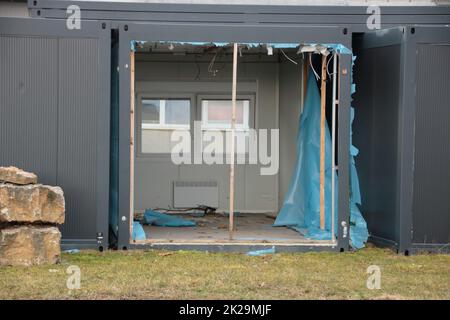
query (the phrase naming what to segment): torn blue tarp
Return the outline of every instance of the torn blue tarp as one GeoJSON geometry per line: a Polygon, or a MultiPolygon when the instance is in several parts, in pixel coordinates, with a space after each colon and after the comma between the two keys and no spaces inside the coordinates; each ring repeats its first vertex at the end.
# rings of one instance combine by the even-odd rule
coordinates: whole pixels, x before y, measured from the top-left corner
{"type": "Polygon", "coordinates": [[[148,209],[144,212],[144,217],[143,221],[145,225],[146,224],[167,227],[192,227],[196,226],[196,222],[179,217],[178,216],[170,215],[148,209]]]}
{"type": "Polygon", "coordinates": [[[141,224],[137,221],[133,221],[132,234],[132,240],[146,240],[146,235],[144,230],[141,224]]]}
{"type": "MultiPolygon", "coordinates": [[[[331,178],[333,173],[331,166],[331,136],[326,122],[325,125],[325,230],[320,229],[320,104],[321,98],[312,70],[308,75],[307,91],[304,104],[304,110],[300,117],[299,130],[297,136],[297,159],[290,185],[282,207],[275,221],[274,226],[289,226],[311,239],[322,240],[331,240],[331,178]]],[[[352,248],[362,248],[368,236],[366,224],[356,204],[361,202],[355,164],[353,156],[357,154],[357,149],[351,145],[350,156],[350,236],[352,248]]],[[[335,175],[335,227],[334,234],[337,235],[337,211],[338,177],[335,175]]],[[[352,107],[352,121],[355,112],[352,107]]]]}
{"type": "MultiPolygon", "coordinates": [[[[352,125],[355,115],[355,111],[353,107],[350,107],[350,117],[351,115],[350,124],[350,170],[350,241],[353,248],[362,248],[367,240],[369,236],[367,224],[360,211],[358,205],[361,205],[361,198],[359,180],[354,157],[358,154],[359,150],[352,144],[352,125]]],[[[354,61],[356,60],[356,56],[352,56],[351,87],[351,94],[356,93],[356,87],[353,81],[353,71],[354,61]]]]}

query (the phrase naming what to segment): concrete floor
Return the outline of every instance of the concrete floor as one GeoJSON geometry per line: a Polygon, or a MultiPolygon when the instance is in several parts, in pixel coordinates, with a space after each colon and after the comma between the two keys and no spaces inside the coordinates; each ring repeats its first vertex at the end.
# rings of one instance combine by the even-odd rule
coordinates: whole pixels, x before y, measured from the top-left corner
{"type": "Polygon", "coordinates": [[[174,227],[144,226],[147,238],[146,242],[155,243],[164,242],[213,243],[222,242],[245,243],[316,243],[319,241],[305,239],[301,234],[291,229],[284,227],[272,227],[274,219],[263,214],[259,214],[241,213],[235,217],[235,223],[236,229],[233,242],[229,240],[228,223],[229,216],[218,213],[208,215],[201,217],[194,217],[187,215],[179,215],[197,222],[197,227],[174,227]]]}

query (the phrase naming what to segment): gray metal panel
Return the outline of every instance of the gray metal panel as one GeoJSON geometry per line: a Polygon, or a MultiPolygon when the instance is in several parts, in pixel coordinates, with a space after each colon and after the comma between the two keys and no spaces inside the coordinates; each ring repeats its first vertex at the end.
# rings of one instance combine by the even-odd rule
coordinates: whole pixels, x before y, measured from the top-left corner
{"type": "MultiPolygon", "coordinates": [[[[422,43],[431,44],[450,44],[450,27],[417,26],[406,28],[405,33],[406,40],[402,49],[403,69],[403,86],[401,122],[399,124],[402,134],[400,142],[401,144],[401,178],[399,202],[400,204],[400,220],[399,224],[400,232],[400,250],[408,252],[415,247],[412,241],[414,227],[413,222],[413,198],[414,164],[416,106],[417,94],[416,71],[418,44],[422,43]]],[[[433,168],[427,168],[428,172],[433,168]]]]}
{"type": "MultiPolygon", "coordinates": [[[[95,11],[83,10],[82,19],[93,20],[116,20],[120,21],[167,22],[176,22],[209,23],[213,22],[218,23],[242,23],[257,22],[263,24],[299,24],[322,25],[346,25],[366,27],[367,15],[361,14],[357,15],[345,14],[317,15],[304,13],[298,14],[280,14],[268,13],[255,15],[249,19],[249,15],[245,13],[229,13],[211,12],[205,13],[183,12],[164,12],[158,11],[154,12],[136,11],[95,11]]],[[[383,27],[409,24],[444,24],[450,22],[450,15],[442,14],[435,15],[383,15],[382,24],[383,27]]],[[[52,18],[63,19],[67,17],[66,11],[58,9],[41,9],[41,16],[48,18],[52,18]]]]}
{"type": "Polygon", "coordinates": [[[419,44],[417,54],[417,91],[415,133],[414,176],[413,219],[413,243],[428,243],[439,244],[450,243],[450,159],[450,127],[448,123],[450,116],[450,92],[449,88],[450,78],[450,42],[448,45],[430,44],[419,44]]]}
{"type": "Polygon", "coordinates": [[[14,165],[36,173],[40,182],[48,184],[56,184],[57,116],[58,103],[57,98],[57,65],[53,62],[57,60],[57,39],[48,37],[5,36],[1,35],[0,41],[0,166],[14,165]]]}
{"type": "MultiPolygon", "coordinates": [[[[419,189],[414,191],[414,197],[427,197],[420,180],[414,183],[415,162],[415,140],[416,104],[420,98],[417,93],[435,92],[436,88],[424,82],[415,82],[420,77],[416,75],[417,54],[421,43],[450,44],[450,27],[417,26],[401,28],[401,35],[396,36],[391,34],[394,30],[383,31],[363,36],[369,41],[363,41],[362,48],[372,48],[376,47],[377,42],[382,46],[394,45],[397,41],[401,43],[400,50],[398,112],[397,156],[396,183],[396,188],[395,239],[394,243],[400,252],[409,252],[418,248],[412,238],[418,223],[422,223],[419,219],[413,223],[413,185],[419,189]]],[[[439,128],[430,129],[435,126],[439,127],[441,117],[448,115],[441,110],[437,118],[429,114],[427,127],[416,133],[422,135],[416,139],[426,139],[422,137],[439,133],[439,128]]],[[[443,220],[445,226],[447,217],[443,219],[442,211],[437,211],[441,213],[434,213],[440,218],[428,220],[427,232],[436,232],[443,235],[448,234],[448,229],[441,233],[439,223],[443,220]]],[[[430,160],[425,165],[425,155],[416,156],[421,157],[422,165],[420,175],[424,177],[429,175],[433,176],[434,167],[430,160]]],[[[445,156],[446,152],[445,141],[437,139],[433,147],[440,149],[438,155],[445,156]]],[[[392,242],[393,240],[375,236],[376,241],[392,242]]],[[[434,204],[427,202],[422,204],[422,209],[426,205],[431,211],[434,204]]],[[[433,64],[440,60],[429,56],[429,63],[433,64]]],[[[448,174],[448,168],[441,168],[441,174],[448,174]]],[[[448,189],[439,189],[439,193],[444,192],[448,193],[448,189]]],[[[445,197],[432,200],[439,201],[445,201],[445,197]]],[[[384,154],[376,160],[383,161],[384,154]]],[[[434,68],[442,68],[439,64],[434,68]]],[[[424,230],[419,225],[419,231],[424,230]]],[[[427,200],[431,200],[430,193],[427,200]]],[[[441,87],[440,94],[444,92],[441,87]]],[[[445,203],[441,209],[445,209],[445,203]]],[[[369,95],[367,99],[371,99],[369,95]]]]}
{"type": "MultiPolygon", "coordinates": [[[[28,0],[28,7],[38,9],[66,9],[69,4],[78,4],[82,10],[114,11],[169,12],[185,12],[206,13],[217,12],[230,14],[235,13],[274,14],[300,14],[319,15],[342,14],[355,15],[359,14],[366,15],[367,6],[332,6],[326,5],[314,6],[310,5],[306,6],[280,5],[247,5],[193,4],[171,3],[152,3],[138,2],[134,3],[95,1],[72,1],[50,0],[28,0]]],[[[443,13],[450,14],[450,8],[447,6],[386,6],[382,7],[383,14],[390,15],[427,14],[436,14],[443,13]]]]}
{"type": "Polygon", "coordinates": [[[65,21],[57,20],[0,18],[0,88],[1,92],[0,141],[0,165],[13,164],[37,173],[41,182],[62,186],[65,194],[66,202],[66,223],[62,226],[64,244],[91,243],[107,246],[108,237],[109,159],[109,76],[110,30],[96,22],[82,22],[82,30],[67,30],[65,21]],[[103,240],[97,243],[97,232],[103,232],[103,240]]]}
{"type": "MultiPolygon", "coordinates": [[[[118,3],[91,1],[29,0],[28,5],[32,15],[50,18],[65,18],[67,5],[74,4],[79,5],[83,13],[83,19],[96,20],[157,22],[214,23],[268,24],[275,25],[285,24],[298,25],[330,25],[351,27],[354,32],[368,31],[366,22],[369,17],[366,6],[294,6],[272,5],[237,5],[153,3],[118,3]]],[[[381,28],[387,28],[402,25],[431,24],[439,24],[444,25],[450,23],[450,6],[410,6],[390,6],[382,7],[381,28]]]]}
{"type": "Polygon", "coordinates": [[[96,132],[97,126],[97,107],[99,103],[98,62],[98,39],[60,39],[58,45],[59,71],[59,77],[58,140],[58,151],[57,184],[62,187],[65,193],[66,207],[66,223],[61,227],[65,239],[84,239],[95,238],[97,230],[96,217],[96,150],[98,141],[96,132]]]}
{"type": "Polygon", "coordinates": [[[397,199],[398,172],[397,168],[399,104],[400,74],[400,44],[368,48],[358,52],[355,70],[355,80],[357,84],[357,90],[355,94],[355,110],[354,143],[360,152],[356,158],[356,162],[361,185],[362,203],[362,212],[367,222],[370,235],[396,242],[398,241],[397,228],[397,218],[398,214],[397,199]]]}

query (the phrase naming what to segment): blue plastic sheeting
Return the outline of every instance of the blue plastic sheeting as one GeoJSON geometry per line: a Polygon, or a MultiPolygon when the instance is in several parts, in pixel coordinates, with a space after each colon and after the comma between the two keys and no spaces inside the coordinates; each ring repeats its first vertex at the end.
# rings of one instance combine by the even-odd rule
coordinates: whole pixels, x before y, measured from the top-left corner
{"type": "MultiPolygon", "coordinates": [[[[355,115],[355,111],[353,107],[350,107],[350,114],[351,118],[350,129],[350,196],[350,241],[353,248],[362,248],[367,240],[369,236],[368,230],[366,222],[361,213],[357,204],[361,205],[361,198],[359,181],[354,158],[358,154],[359,150],[352,144],[352,125],[355,115]]],[[[351,94],[356,93],[356,87],[353,81],[353,71],[354,61],[356,60],[356,56],[352,56],[351,87],[351,94]]]]}
{"type": "Polygon", "coordinates": [[[271,247],[273,248],[259,250],[251,251],[247,252],[247,255],[252,256],[262,256],[268,254],[274,254],[275,252],[275,246],[271,247]]]}
{"type": "Polygon", "coordinates": [[[196,226],[196,222],[182,218],[177,216],[171,215],[166,214],[147,209],[144,214],[144,223],[146,224],[167,227],[192,227],[196,226]]]}
{"type": "MultiPolygon", "coordinates": [[[[318,240],[331,240],[331,174],[333,174],[331,166],[331,138],[327,123],[325,125],[325,230],[320,229],[320,104],[321,98],[312,70],[308,75],[307,91],[304,106],[304,110],[300,117],[299,130],[297,136],[297,161],[283,205],[275,221],[274,226],[288,226],[303,234],[307,238],[318,240]]],[[[356,204],[361,202],[357,173],[353,156],[357,154],[357,149],[351,145],[350,156],[350,193],[350,236],[352,248],[362,248],[368,236],[367,226],[356,204]]],[[[337,218],[338,178],[335,172],[335,227],[334,234],[337,235],[338,222],[337,218]]],[[[353,107],[351,112],[353,121],[354,112],[353,107]]]]}
{"type": "MultiPolygon", "coordinates": [[[[213,46],[220,47],[231,46],[233,43],[223,42],[194,42],[172,41],[162,41],[158,43],[169,43],[181,45],[206,46],[213,46]]],[[[241,45],[245,45],[249,47],[269,46],[275,48],[287,49],[290,48],[295,48],[299,47],[300,43],[238,43],[241,45]]],[[[334,50],[342,54],[351,54],[351,50],[341,44],[321,44],[305,43],[301,43],[304,45],[320,45],[334,50]]],[[[131,50],[136,52],[136,45],[145,43],[148,41],[142,41],[132,40],[131,43],[131,50]]]]}
{"type": "Polygon", "coordinates": [[[141,224],[137,221],[133,221],[132,238],[132,240],[146,240],[146,235],[144,230],[141,224]]]}

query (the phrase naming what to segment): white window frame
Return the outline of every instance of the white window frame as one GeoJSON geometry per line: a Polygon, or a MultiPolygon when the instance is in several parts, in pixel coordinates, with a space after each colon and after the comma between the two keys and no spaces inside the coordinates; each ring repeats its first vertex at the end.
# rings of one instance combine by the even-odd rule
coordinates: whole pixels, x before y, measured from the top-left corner
{"type": "MultiPolygon", "coordinates": [[[[231,95],[217,94],[210,94],[206,95],[201,94],[197,95],[198,114],[197,118],[201,120],[202,126],[202,131],[231,131],[231,122],[230,126],[221,124],[212,124],[208,123],[204,116],[207,112],[207,106],[204,106],[203,101],[206,100],[227,100],[231,101],[231,95]]],[[[243,124],[236,123],[235,130],[238,131],[249,131],[250,128],[254,128],[255,108],[255,98],[254,94],[238,94],[235,100],[248,100],[248,106],[246,109],[244,104],[243,124]]]]}
{"type": "MultiPolygon", "coordinates": [[[[193,139],[194,121],[202,121],[202,100],[231,100],[231,95],[223,92],[205,94],[200,91],[194,91],[183,93],[176,92],[144,91],[136,93],[136,100],[137,104],[135,120],[136,157],[141,158],[153,159],[153,161],[166,161],[171,158],[169,153],[146,152],[142,152],[142,129],[155,130],[190,130],[193,139]],[[174,125],[142,124],[142,99],[156,100],[161,99],[185,99],[190,101],[190,122],[189,126],[183,125],[174,125]]],[[[246,132],[251,128],[255,128],[256,106],[256,92],[245,93],[238,93],[236,100],[249,100],[248,121],[249,129],[236,129],[236,131],[241,131],[246,132]]],[[[220,131],[224,132],[232,130],[230,129],[214,129],[206,128],[201,131],[220,131]]],[[[191,142],[193,147],[193,140],[191,142]]]]}
{"type": "Polygon", "coordinates": [[[192,132],[193,128],[193,124],[196,116],[195,109],[196,111],[196,96],[192,93],[182,93],[147,91],[141,91],[136,94],[137,112],[135,119],[135,123],[136,151],[136,158],[143,158],[152,159],[155,161],[166,161],[171,157],[170,153],[146,152],[142,152],[142,130],[188,130],[192,132]],[[184,99],[190,101],[190,120],[189,125],[165,125],[163,126],[159,124],[142,124],[142,100],[146,99],[150,100],[167,99],[184,99]]]}
{"type": "Polygon", "coordinates": [[[182,98],[184,97],[150,97],[143,94],[139,100],[140,108],[140,116],[141,122],[140,120],[141,129],[162,130],[190,130],[190,120],[188,124],[165,124],[165,117],[166,111],[165,109],[167,100],[188,100],[190,104],[189,108],[189,113],[191,114],[192,105],[192,101],[190,97],[182,98]],[[159,113],[159,123],[142,123],[142,100],[160,100],[159,113]]]}

